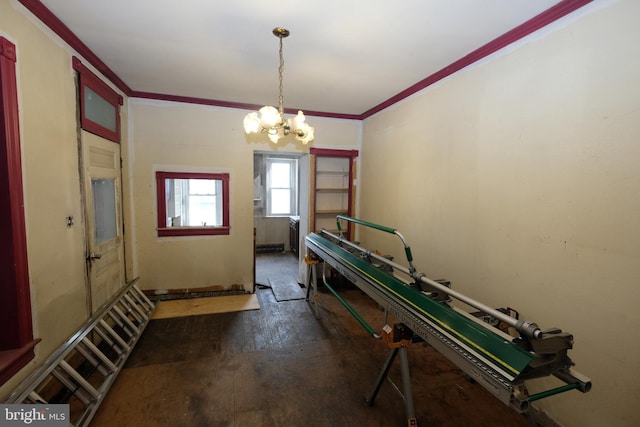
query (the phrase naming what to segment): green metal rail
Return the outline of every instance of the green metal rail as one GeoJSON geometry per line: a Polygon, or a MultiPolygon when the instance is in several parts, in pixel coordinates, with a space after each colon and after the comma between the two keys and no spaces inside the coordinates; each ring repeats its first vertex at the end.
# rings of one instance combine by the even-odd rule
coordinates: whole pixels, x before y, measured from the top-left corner
{"type": "Polygon", "coordinates": [[[375,331],[357,312],[354,308],[337,293],[331,285],[327,282],[325,273],[323,267],[323,282],[325,286],[352,315],[371,336],[377,339],[381,339],[381,336],[375,332],[375,331]]]}
{"type": "Polygon", "coordinates": [[[338,228],[339,232],[341,233],[340,219],[357,224],[361,225],[395,235],[399,237],[403,244],[405,252],[406,257],[410,267],[410,272],[415,272],[415,268],[413,265],[413,257],[411,251],[411,249],[403,235],[399,233],[396,229],[355,218],[344,215],[337,215],[336,221],[338,228]]]}
{"type": "Polygon", "coordinates": [[[578,389],[580,385],[577,383],[570,383],[572,384],[567,384],[563,386],[541,392],[531,395],[527,400],[528,402],[532,402],[537,400],[559,394],[569,390],[578,389]]]}
{"type": "MultiPolygon", "coordinates": [[[[337,218],[338,220],[340,219],[358,224],[362,225],[382,231],[395,235],[396,229],[359,219],[350,217],[345,215],[338,215],[337,218]]],[[[339,220],[338,223],[339,231],[340,229],[340,225],[339,220]]]]}

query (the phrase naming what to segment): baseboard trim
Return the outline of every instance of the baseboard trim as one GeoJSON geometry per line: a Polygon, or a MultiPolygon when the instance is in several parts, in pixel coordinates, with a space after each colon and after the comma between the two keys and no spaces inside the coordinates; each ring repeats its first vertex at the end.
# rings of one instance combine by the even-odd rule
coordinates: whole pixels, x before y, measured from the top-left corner
{"type": "Polygon", "coordinates": [[[267,253],[284,252],[284,243],[271,243],[269,244],[262,244],[256,245],[256,253],[267,253]]]}

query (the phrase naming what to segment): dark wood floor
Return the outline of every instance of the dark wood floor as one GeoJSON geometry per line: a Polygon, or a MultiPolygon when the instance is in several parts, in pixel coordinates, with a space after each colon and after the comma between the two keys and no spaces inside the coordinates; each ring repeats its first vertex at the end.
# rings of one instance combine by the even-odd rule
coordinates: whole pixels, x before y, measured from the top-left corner
{"type": "MultiPolygon", "coordinates": [[[[320,320],[316,319],[309,304],[305,300],[276,301],[270,288],[256,290],[262,310],[151,321],[92,422],[92,426],[407,426],[403,401],[388,382],[384,384],[372,408],[364,405],[364,398],[370,391],[389,352],[382,342],[372,339],[331,294],[321,292],[320,320]]],[[[529,426],[527,419],[511,410],[478,385],[467,381],[459,370],[429,346],[414,343],[408,350],[417,419],[421,426],[529,426]]],[[[375,303],[359,290],[343,288],[340,293],[378,330],[383,326],[384,316],[375,303]]],[[[401,384],[398,361],[389,375],[397,384],[401,384]]]]}

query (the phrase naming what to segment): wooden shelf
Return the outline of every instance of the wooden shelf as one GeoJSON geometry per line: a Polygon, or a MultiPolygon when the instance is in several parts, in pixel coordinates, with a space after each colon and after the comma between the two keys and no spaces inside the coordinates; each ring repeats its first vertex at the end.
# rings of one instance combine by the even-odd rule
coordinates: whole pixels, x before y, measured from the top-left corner
{"type": "Polygon", "coordinates": [[[316,188],[316,191],[321,192],[348,192],[349,190],[349,188],[336,187],[337,188],[316,188]]]}
{"type": "Polygon", "coordinates": [[[316,172],[319,175],[331,175],[344,176],[348,176],[350,172],[346,171],[333,171],[325,170],[321,170],[316,172]]]}
{"type": "MultiPolygon", "coordinates": [[[[337,229],[329,229],[325,228],[323,229],[330,233],[335,234],[336,234],[336,235],[340,233],[341,232],[337,229]]],[[[317,230],[318,232],[321,230],[317,230]]]]}
{"type": "Polygon", "coordinates": [[[347,214],[349,210],[343,209],[340,210],[316,210],[316,214],[319,215],[330,215],[347,214]]]}

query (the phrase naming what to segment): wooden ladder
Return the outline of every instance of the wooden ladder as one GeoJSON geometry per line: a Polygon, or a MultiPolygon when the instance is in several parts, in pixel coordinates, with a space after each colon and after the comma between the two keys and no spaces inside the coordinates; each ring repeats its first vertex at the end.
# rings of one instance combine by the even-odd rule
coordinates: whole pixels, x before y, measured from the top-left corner
{"type": "Polygon", "coordinates": [[[41,404],[70,404],[70,426],[86,426],[94,415],[149,321],[155,306],[140,290],[135,284],[138,278],[124,287],[106,304],[97,312],[70,338],[60,347],[33,373],[18,386],[9,397],[6,403],[41,404]]]}

